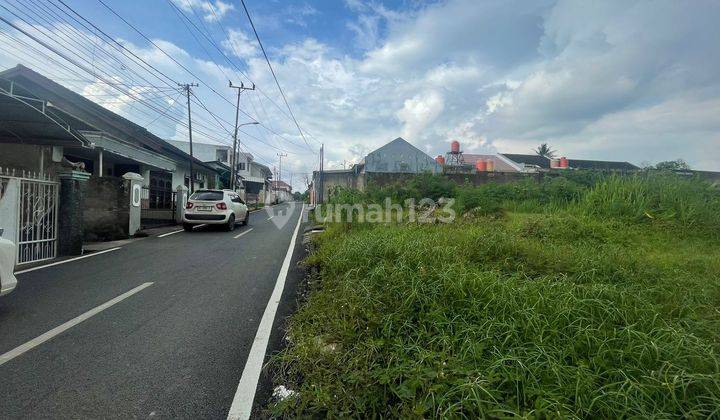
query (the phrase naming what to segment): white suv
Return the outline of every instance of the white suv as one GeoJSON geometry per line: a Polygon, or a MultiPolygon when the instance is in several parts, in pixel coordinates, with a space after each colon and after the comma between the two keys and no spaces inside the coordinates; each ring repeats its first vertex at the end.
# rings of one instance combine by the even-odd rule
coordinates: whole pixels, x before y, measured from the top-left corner
{"type": "Polygon", "coordinates": [[[192,231],[194,225],[201,224],[210,224],[225,225],[227,231],[232,231],[237,223],[247,224],[249,216],[248,208],[238,194],[229,190],[216,190],[204,189],[195,191],[188,199],[183,216],[183,227],[185,231],[192,231]]]}
{"type": "Polygon", "coordinates": [[[1,238],[4,229],[0,229],[0,296],[10,293],[16,286],[17,281],[14,275],[14,270],[16,254],[16,248],[14,243],[6,239],[1,238]]]}

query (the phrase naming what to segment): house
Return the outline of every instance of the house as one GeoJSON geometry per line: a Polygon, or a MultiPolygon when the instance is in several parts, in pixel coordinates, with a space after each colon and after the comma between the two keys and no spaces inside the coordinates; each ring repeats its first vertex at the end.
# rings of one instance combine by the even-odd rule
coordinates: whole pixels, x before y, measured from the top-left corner
{"type": "Polygon", "coordinates": [[[600,170],[605,171],[634,171],[642,169],[628,162],[612,161],[588,160],[572,159],[568,159],[568,165],[570,169],[600,170]]]}
{"type": "Polygon", "coordinates": [[[267,166],[249,159],[246,163],[246,170],[244,174],[240,175],[243,179],[243,193],[248,203],[270,203],[275,201],[272,191],[271,184],[271,180],[273,176],[272,170],[267,166]]]}
{"type": "MultiPolygon", "coordinates": [[[[217,172],[219,180],[215,184],[215,188],[228,188],[230,185],[230,174],[232,158],[232,150],[231,146],[198,142],[193,142],[193,157],[203,162],[217,172]]],[[[169,143],[186,153],[190,154],[190,142],[174,140],[165,140],[169,143]]]]}
{"type": "MultiPolygon", "coordinates": [[[[219,162],[224,164],[229,167],[231,164],[232,153],[231,146],[225,145],[204,143],[195,141],[193,144],[193,156],[203,162],[219,162]]],[[[169,143],[187,153],[190,151],[189,142],[185,141],[171,140],[165,140],[169,143]]]]}
{"type": "Polygon", "coordinates": [[[425,172],[438,173],[442,172],[442,168],[434,159],[411,144],[402,138],[398,137],[385,145],[369,153],[364,160],[364,171],[367,173],[403,173],[416,174],[425,172]]]}
{"type": "Polygon", "coordinates": [[[292,198],[292,187],[285,182],[280,180],[275,180],[277,181],[272,181],[272,189],[274,193],[277,202],[281,202],[290,201],[292,198]]]}
{"type": "Polygon", "coordinates": [[[545,170],[549,170],[551,166],[550,159],[536,154],[518,154],[502,153],[497,155],[500,156],[514,165],[512,165],[521,172],[533,172],[545,170]]]}
{"type": "Polygon", "coordinates": [[[477,161],[492,161],[494,166],[494,171],[499,172],[522,172],[522,166],[500,154],[472,154],[464,153],[462,156],[462,163],[474,168],[475,168],[477,161]]]}
{"type": "MultiPolygon", "coordinates": [[[[17,108],[22,102],[43,104],[47,114],[46,119],[38,124],[37,118],[26,121],[13,120],[11,114],[4,112],[0,117],[4,131],[16,133],[22,128],[22,136],[4,138],[3,153],[0,157],[0,166],[25,167],[36,171],[40,169],[38,158],[48,163],[51,152],[58,158],[83,166],[85,171],[97,177],[113,176],[119,177],[128,172],[139,173],[144,179],[144,186],[173,189],[180,185],[190,186],[190,156],[181,150],[138,125],[26,67],[20,65],[0,73],[0,79],[7,94],[6,100],[15,100],[13,107],[17,108]],[[63,137],[56,140],[47,137],[55,134],[45,133],[49,126],[54,131],[62,130],[63,137]],[[57,123],[50,123],[47,118],[57,117],[57,123]]],[[[195,157],[194,188],[213,187],[217,184],[217,173],[195,157]]],[[[54,168],[45,166],[42,170],[52,172],[54,168]]]]}
{"type": "MultiPolygon", "coordinates": [[[[496,157],[495,171],[543,172],[553,169],[560,169],[553,166],[551,159],[535,154],[522,154],[500,153],[496,157]]],[[[568,167],[563,169],[593,170],[612,171],[630,171],[639,170],[640,168],[628,162],[573,159],[567,159],[568,163],[568,167]]]]}
{"type": "MultiPolygon", "coordinates": [[[[0,164],[6,180],[22,172],[24,183],[35,182],[49,186],[46,190],[56,199],[51,205],[62,213],[71,206],[58,206],[58,201],[70,199],[57,180],[58,176],[70,173],[73,181],[80,181],[83,185],[76,194],[72,188],[68,193],[82,198],[82,219],[79,225],[67,227],[72,233],[72,253],[81,250],[83,234],[86,240],[115,239],[133,234],[132,227],[128,224],[127,191],[124,186],[123,176],[130,173],[136,174],[142,185],[138,192],[143,224],[175,222],[175,191],[182,186],[195,188],[216,187],[220,181],[216,169],[196,158],[192,159],[188,154],[136,124],[28,68],[19,65],[11,69],[0,72],[0,164]]],[[[48,232],[59,230],[48,242],[58,241],[63,249],[62,238],[65,234],[63,222],[68,217],[62,216],[58,225],[37,227],[48,232]]],[[[41,208],[21,208],[20,212],[54,211],[46,206],[41,208]]],[[[34,228],[29,223],[19,227],[13,226],[15,232],[34,228]]],[[[31,259],[38,255],[47,256],[47,252],[32,251],[31,259]]],[[[38,196],[29,201],[48,200],[52,197],[38,196]]],[[[16,241],[21,245],[22,240],[19,235],[16,241]]]]}
{"type": "Polygon", "coordinates": [[[334,169],[313,172],[312,186],[310,193],[313,204],[326,201],[331,191],[338,187],[351,188],[364,190],[368,179],[379,180],[390,180],[422,173],[442,173],[442,166],[431,157],[402,138],[398,137],[368,154],[361,163],[352,165],[349,169],[334,169]]]}

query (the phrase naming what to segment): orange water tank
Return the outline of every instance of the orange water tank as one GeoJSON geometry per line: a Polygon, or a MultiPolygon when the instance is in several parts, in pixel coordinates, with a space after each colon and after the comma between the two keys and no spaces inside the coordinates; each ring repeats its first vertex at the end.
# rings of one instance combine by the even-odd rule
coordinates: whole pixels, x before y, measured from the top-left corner
{"type": "Polygon", "coordinates": [[[478,172],[483,172],[487,171],[487,165],[486,161],[482,160],[478,160],[475,165],[478,172]]]}
{"type": "Polygon", "coordinates": [[[560,160],[560,168],[567,168],[569,167],[569,163],[567,158],[565,157],[561,157],[560,160]]]}
{"type": "Polygon", "coordinates": [[[486,162],[486,169],[489,173],[490,172],[494,171],[494,160],[490,159],[489,158],[486,162]]]}
{"type": "Polygon", "coordinates": [[[457,141],[452,141],[451,146],[451,153],[452,153],[456,154],[460,152],[460,143],[457,141]]]}
{"type": "Polygon", "coordinates": [[[445,160],[444,156],[440,155],[438,155],[435,159],[436,162],[441,165],[445,165],[445,160]]]}

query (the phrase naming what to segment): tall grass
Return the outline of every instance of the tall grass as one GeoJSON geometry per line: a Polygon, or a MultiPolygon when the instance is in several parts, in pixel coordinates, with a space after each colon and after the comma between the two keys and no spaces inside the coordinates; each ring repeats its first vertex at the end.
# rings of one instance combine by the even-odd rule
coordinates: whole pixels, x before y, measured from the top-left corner
{"type": "Polygon", "coordinates": [[[578,205],[587,214],[599,216],[621,217],[636,221],[657,219],[665,221],[673,221],[689,227],[705,227],[715,229],[720,225],[720,194],[717,189],[696,179],[686,179],[667,174],[663,175],[623,177],[612,177],[597,185],[587,193],[578,205]]]}
{"type": "Polygon", "coordinates": [[[543,182],[456,188],[455,196],[464,210],[493,203],[504,217],[464,219],[452,225],[334,224],[317,240],[318,249],[306,263],[320,268],[309,298],[289,322],[291,345],[274,359],[278,381],[299,393],[274,407],[272,414],[289,417],[438,417],[713,418],[720,416],[720,248],[715,233],[720,225],[717,190],[698,181],[661,176],[596,179],[583,183],[568,178],[543,182]],[[687,228],[679,236],[676,226],[687,228]]]}

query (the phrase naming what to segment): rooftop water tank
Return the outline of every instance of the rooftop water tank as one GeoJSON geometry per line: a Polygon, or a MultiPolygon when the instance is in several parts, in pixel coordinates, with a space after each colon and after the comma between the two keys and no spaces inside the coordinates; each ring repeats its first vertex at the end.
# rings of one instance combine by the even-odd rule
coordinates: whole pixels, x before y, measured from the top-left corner
{"type": "Polygon", "coordinates": [[[451,146],[451,153],[452,153],[456,154],[460,152],[460,144],[459,142],[455,140],[456,141],[452,141],[451,146]]]}
{"type": "Polygon", "coordinates": [[[488,159],[486,162],[486,169],[489,173],[490,172],[494,171],[494,160],[492,159],[488,159]]]}

